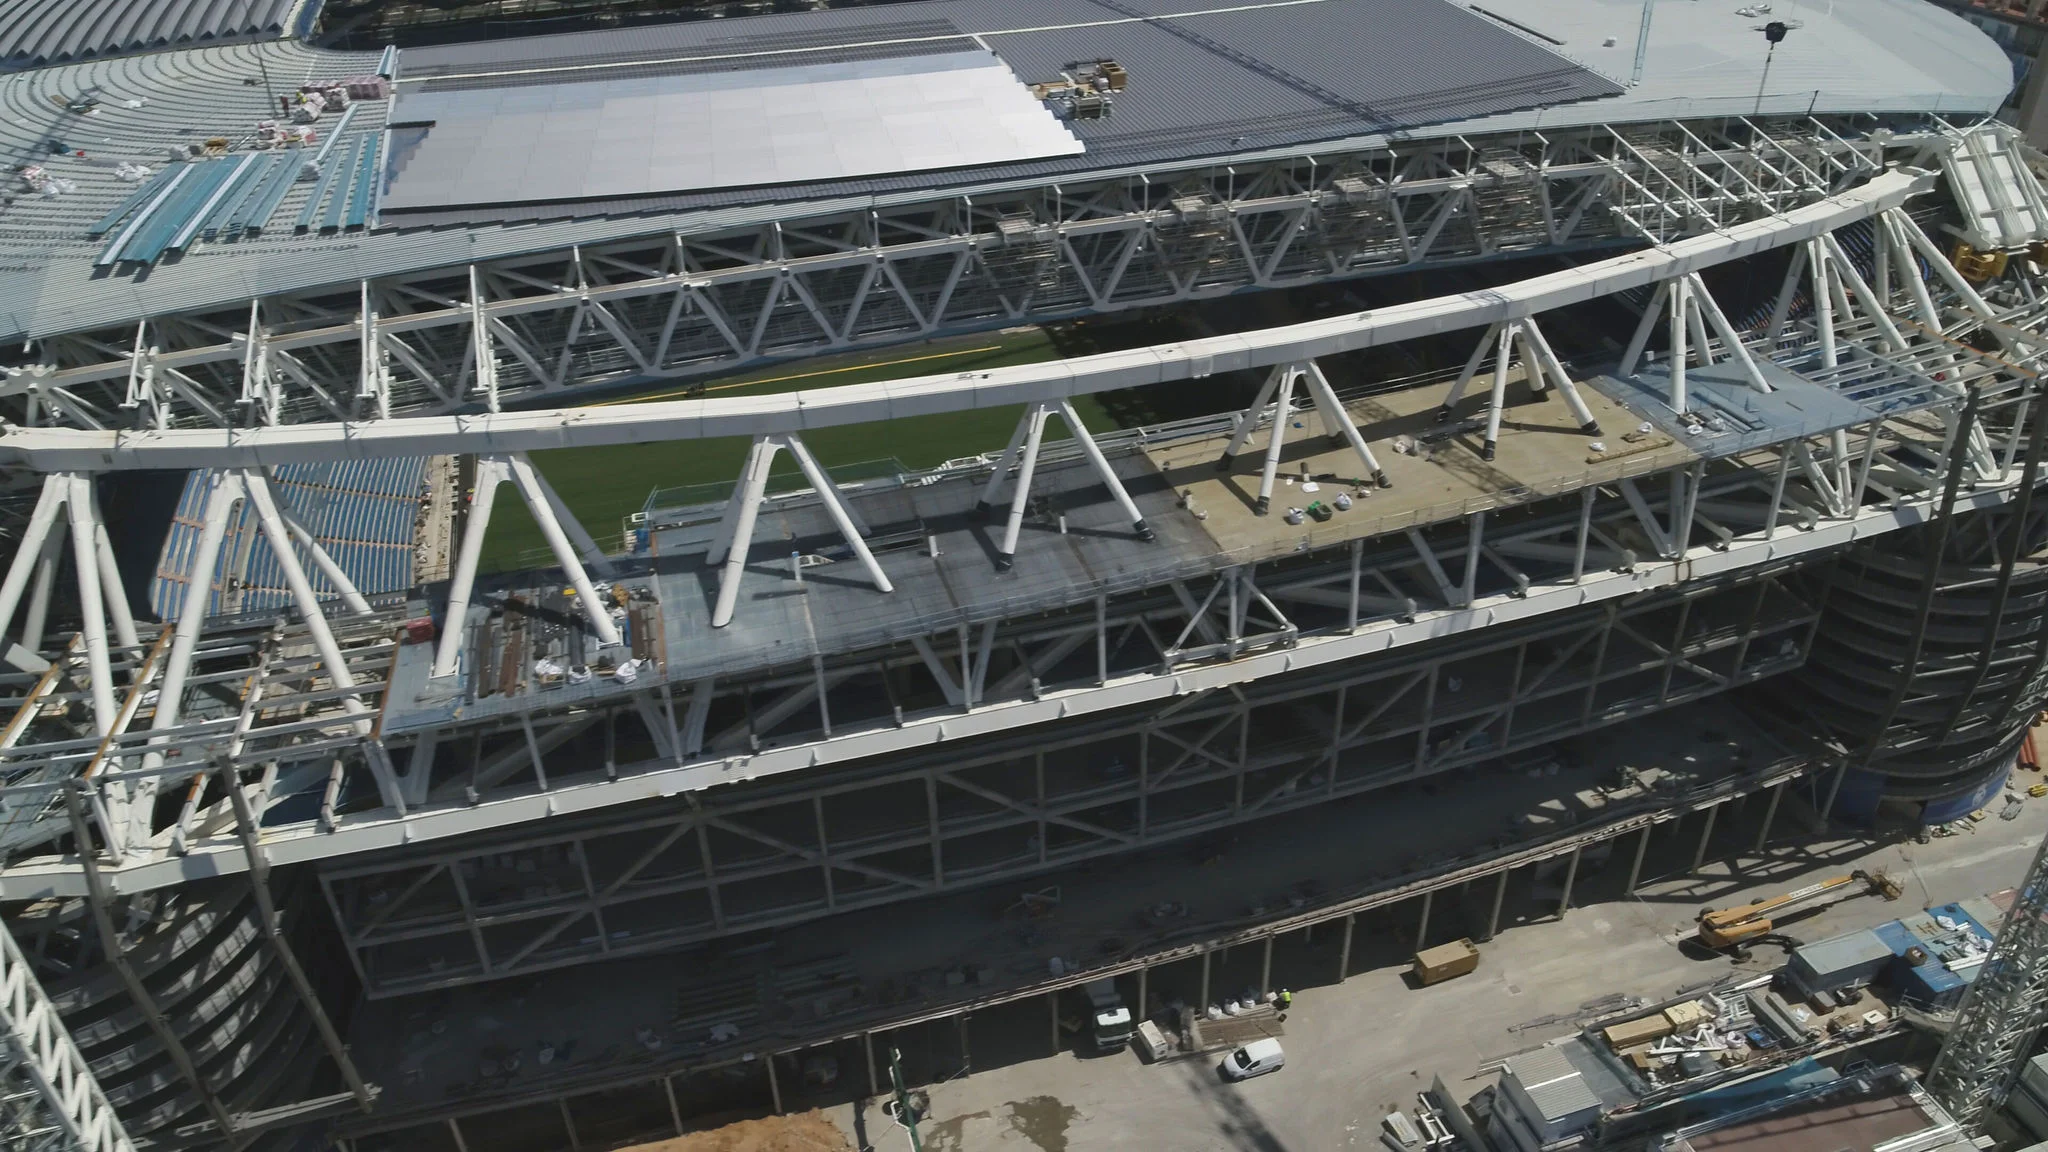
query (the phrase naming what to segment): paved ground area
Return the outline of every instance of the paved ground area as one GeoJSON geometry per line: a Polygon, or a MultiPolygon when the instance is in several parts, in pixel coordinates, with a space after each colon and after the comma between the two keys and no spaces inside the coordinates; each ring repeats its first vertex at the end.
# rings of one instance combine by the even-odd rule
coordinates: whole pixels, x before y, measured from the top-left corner
{"type": "MultiPolygon", "coordinates": [[[[2028,801],[2016,820],[1987,819],[1970,833],[1918,843],[1800,834],[1798,804],[1789,799],[1778,817],[1785,834],[1763,855],[1745,854],[1691,871],[1702,817],[1657,833],[1649,859],[1662,878],[1631,899],[1618,898],[1630,854],[1621,850],[1580,878],[1581,904],[1560,921],[1551,915],[1556,890],[1524,874],[1511,889],[1511,916],[1520,921],[1487,946],[1475,975],[1426,989],[1409,988],[1402,963],[1413,944],[1415,904],[1393,909],[1387,918],[1361,922],[1351,978],[1341,985],[1312,986],[1316,969],[1334,977],[1334,932],[1289,948],[1276,959],[1276,980],[1298,980],[1295,1009],[1286,1022],[1289,1066],[1278,1074],[1236,1086],[1219,1083],[1211,1058],[1144,1066],[1131,1052],[1085,1059],[1069,1050],[1048,1058],[1044,1026],[998,1025],[987,1013],[973,1025],[975,1071],[930,1087],[933,1111],[923,1145],[934,1152],[1085,1152],[1134,1148],[1294,1151],[1376,1147],[1378,1119],[1440,1075],[1463,1098],[1487,1083],[1482,1065],[1572,1030],[1580,1006],[1615,991],[1660,998],[1727,973],[1730,960],[1688,956],[1678,947],[1700,906],[1737,903],[1854,867],[1889,869],[1906,885],[1902,900],[1856,899],[1783,927],[1806,941],[1881,922],[1925,906],[2015,885],[2048,826],[2048,801],[2028,801]],[[1034,1031],[1036,1051],[1003,1064],[1003,1042],[1034,1031]]],[[[907,1138],[877,1108],[847,1105],[832,1114],[868,1148],[908,1148],[907,1138]]],[[[1484,882],[1464,906],[1439,898],[1431,940],[1452,939],[1483,917],[1492,895],[1484,882]]],[[[1761,801],[1721,817],[1716,843],[1747,845],[1761,816],[1761,801]]],[[[1153,977],[1154,995],[1175,991],[1170,967],[1153,977]]],[[[1750,967],[1774,967],[1782,957],[1760,948],[1750,967]]]]}

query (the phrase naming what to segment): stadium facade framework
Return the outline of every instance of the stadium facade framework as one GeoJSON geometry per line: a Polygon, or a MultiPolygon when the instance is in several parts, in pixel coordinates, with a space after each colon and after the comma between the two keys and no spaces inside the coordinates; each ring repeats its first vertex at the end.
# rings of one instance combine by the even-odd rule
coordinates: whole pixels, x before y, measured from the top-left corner
{"type": "Polygon", "coordinates": [[[873,1035],[1110,976],[1150,973],[1243,943],[1341,923],[1343,970],[1362,914],[1447,888],[1513,869],[1563,866],[1566,905],[1583,856],[1637,831],[1632,888],[1654,827],[1747,796],[1802,791],[1823,819],[1901,806],[1940,820],[1997,794],[2048,681],[2047,517],[2034,503],[2048,441],[2048,215],[2034,151],[1991,117],[2012,87],[2001,50],[1963,20],[1911,0],[1776,15],[1732,6],[1394,0],[928,2],[350,55],[225,27],[161,48],[114,3],[105,26],[23,27],[0,135],[26,162],[0,215],[0,455],[18,510],[1,590],[0,1053],[9,1147],[558,1147],[647,1135],[761,1088],[774,1108],[815,1078],[876,1079],[873,1035]],[[1046,978],[1043,958],[903,994],[900,978],[966,946],[895,957],[823,944],[878,916],[950,922],[977,890],[1059,876],[1077,918],[1093,861],[1134,862],[1277,816],[1366,824],[1423,781],[1448,841],[1260,916],[1160,926],[1046,978]],[[1600,811],[1499,835],[1484,799],[1436,785],[1600,740],[1640,717],[1740,704],[1778,735],[1714,773],[1606,790],[1600,811]],[[689,388],[740,368],[1028,324],[1206,307],[1186,339],[1018,365],[767,394],[689,388]],[[620,541],[580,521],[534,452],[719,441],[748,445],[729,490],[648,511],[620,541]],[[808,441],[903,420],[995,410],[1016,423],[1005,449],[921,471],[837,478],[808,441]],[[147,594],[118,560],[105,494],[123,473],[187,473],[147,594]],[[1196,382],[1228,402],[1203,415],[1091,431],[1076,403],[1196,382]],[[549,546],[550,568],[484,573],[493,512],[516,498],[549,546]],[[1352,303],[1271,327],[1217,324],[1215,301],[1294,292],[1352,303]],[[595,405],[682,379],[684,397],[595,405]]]}

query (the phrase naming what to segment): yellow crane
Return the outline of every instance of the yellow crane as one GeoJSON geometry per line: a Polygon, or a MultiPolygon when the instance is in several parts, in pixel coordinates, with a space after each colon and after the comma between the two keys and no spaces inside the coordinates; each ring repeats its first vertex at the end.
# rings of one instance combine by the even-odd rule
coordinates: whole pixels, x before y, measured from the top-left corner
{"type": "Polygon", "coordinates": [[[1774,931],[1773,916],[1867,893],[1881,894],[1888,900],[1897,899],[1901,892],[1899,884],[1882,872],[1871,873],[1860,870],[1848,874],[1828,878],[1796,890],[1727,909],[1703,908],[1698,917],[1697,937],[1701,944],[1712,949],[1737,947],[1774,931]]]}

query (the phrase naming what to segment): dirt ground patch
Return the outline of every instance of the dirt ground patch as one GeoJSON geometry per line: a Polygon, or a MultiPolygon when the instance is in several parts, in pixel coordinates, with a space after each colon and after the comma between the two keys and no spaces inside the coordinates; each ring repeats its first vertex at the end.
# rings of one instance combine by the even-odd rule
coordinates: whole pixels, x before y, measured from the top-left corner
{"type": "Polygon", "coordinates": [[[658,1142],[633,1146],[623,1152],[854,1152],[853,1147],[841,1129],[821,1112],[814,1111],[738,1122],[718,1128],[658,1142]]]}

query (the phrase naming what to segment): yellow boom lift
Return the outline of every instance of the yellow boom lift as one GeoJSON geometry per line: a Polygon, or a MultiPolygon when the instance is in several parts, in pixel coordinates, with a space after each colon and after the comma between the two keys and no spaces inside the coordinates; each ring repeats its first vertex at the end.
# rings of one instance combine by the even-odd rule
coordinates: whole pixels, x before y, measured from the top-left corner
{"type": "Polygon", "coordinates": [[[1805,910],[1868,893],[1882,894],[1887,900],[1897,899],[1901,893],[1900,885],[1883,872],[1871,873],[1859,870],[1849,874],[1832,877],[1793,891],[1724,910],[1704,909],[1698,914],[1698,942],[1711,949],[1738,947],[1775,930],[1773,918],[1798,910],[1805,910]]]}

